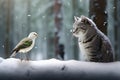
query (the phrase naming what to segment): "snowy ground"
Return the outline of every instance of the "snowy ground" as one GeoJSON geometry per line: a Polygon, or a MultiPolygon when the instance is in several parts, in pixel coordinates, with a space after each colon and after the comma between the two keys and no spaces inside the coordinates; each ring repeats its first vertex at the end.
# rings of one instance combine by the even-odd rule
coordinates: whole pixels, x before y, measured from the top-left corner
{"type": "Polygon", "coordinates": [[[120,62],[106,63],[100,63],[88,62],[84,62],[72,60],[66,61],[62,61],[54,59],[47,60],[33,61],[22,61],[22,63],[19,59],[11,58],[6,59],[0,58],[0,80],[120,80],[120,62]]]}

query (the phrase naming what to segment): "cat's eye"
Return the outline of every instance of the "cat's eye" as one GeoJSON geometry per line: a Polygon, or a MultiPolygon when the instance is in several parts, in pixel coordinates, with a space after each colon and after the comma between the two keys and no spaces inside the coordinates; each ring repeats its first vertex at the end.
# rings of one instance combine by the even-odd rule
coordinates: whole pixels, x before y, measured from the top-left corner
{"type": "Polygon", "coordinates": [[[81,22],[77,25],[79,26],[84,25],[84,24],[85,23],[81,22]]]}
{"type": "Polygon", "coordinates": [[[86,30],[86,26],[85,25],[81,25],[80,27],[82,30],[86,30]]]}

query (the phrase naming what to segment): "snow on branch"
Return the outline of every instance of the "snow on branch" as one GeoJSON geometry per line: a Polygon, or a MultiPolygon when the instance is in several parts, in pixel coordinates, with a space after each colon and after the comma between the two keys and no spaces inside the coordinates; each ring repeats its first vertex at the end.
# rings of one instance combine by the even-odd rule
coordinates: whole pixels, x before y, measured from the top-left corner
{"type": "Polygon", "coordinates": [[[0,58],[0,80],[120,80],[120,62],[104,63],[86,62],[77,61],[73,60],[66,61],[62,61],[54,59],[47,60],[31,61],[22,61],[18,59],[10,58],[6,59],[0,58]]]}

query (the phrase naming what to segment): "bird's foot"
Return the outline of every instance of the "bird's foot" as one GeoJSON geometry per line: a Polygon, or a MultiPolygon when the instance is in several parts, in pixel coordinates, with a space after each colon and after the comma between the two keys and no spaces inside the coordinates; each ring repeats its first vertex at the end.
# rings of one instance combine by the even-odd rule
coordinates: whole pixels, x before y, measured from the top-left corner
{"type": "Polygon", "coordinates": [[[26,59],[25,60],[25,61],[29,61],[31,59],[28,58],[26,59]]]}
{"type": "Polygon", "coordinates": [[[23,60],[24,59],[20,59],[22,63],[23,60]]]}

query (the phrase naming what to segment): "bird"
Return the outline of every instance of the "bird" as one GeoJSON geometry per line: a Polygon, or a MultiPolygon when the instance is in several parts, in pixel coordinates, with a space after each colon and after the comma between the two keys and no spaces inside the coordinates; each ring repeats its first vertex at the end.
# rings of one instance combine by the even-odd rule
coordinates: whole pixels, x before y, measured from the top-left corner
{"type": "MultiPolygon", "coordinates": [[[[29,53],[27,52],[32,51],[30,50],[34,47],[35,41],[38,36],[39,35],[35,32],[31,32],[28,36],[28,37],[23,38],[15,47],[12,51],[11,53],[12,55],[11,54],[10,58],[15,57],[16,53],[19,53],[17,52],[22,53],[29,53]]],[[[21,58],[21,60],[22,60],[22,59],[21,58]]]]}

